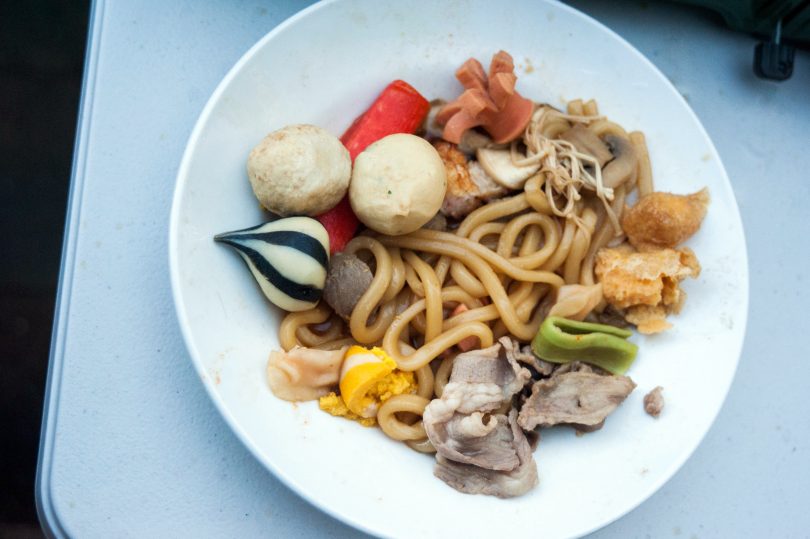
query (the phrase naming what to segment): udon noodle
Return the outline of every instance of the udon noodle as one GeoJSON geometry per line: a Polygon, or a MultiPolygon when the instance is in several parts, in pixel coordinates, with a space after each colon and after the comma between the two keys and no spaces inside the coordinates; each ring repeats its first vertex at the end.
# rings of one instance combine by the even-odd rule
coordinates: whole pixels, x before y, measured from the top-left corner
{"type": "Polygon", "coordinates": [[[416,451],[433,451],[420,418],[429,400],[441,396],[454,361],[448,351],[466,339],[475,338],[481,348],[491,346],[499,336],[508,334],[525,344],[536,334],[557,289],[564,284],[595,284],[594,266],[597,250],[622,237],[619,221],[627,198],[636,188],[641,196],[653,191],[651,168],[643,133],[627,131],[600,115],[595,101],[570,101],[566,114],[547,106],[539,106],[526,130],[524,152],[513,142],[513,163],[518,164],[540,163],[540,170],[526,182],[522,191],[489,203],[470,213],[456,228],[445,232],[423,229],[399,237],[370,233],[353,238],[344,251],[367,259],[373,272],[373,281],[354,308],[347,323],[335,315],[324,301],[311,310],[288,314],[281,323],[280,342],[285,351],[300,346],[332,350],[350,344],[381,345],[396,362],[400,370],[415,372],[418,388],[416,394],[394,396],[382,404],[376,418],[382,430],[393,439],[405,441],[416,451]],[[606,185],[596,158],[577,151],[573,145],[558,136],[579,123],[596,135],[620,137],[634,148],[638,161],[629,179],[617,186],[606,185]],[[451,315],[460,304],[467,309],[451,315]]]}

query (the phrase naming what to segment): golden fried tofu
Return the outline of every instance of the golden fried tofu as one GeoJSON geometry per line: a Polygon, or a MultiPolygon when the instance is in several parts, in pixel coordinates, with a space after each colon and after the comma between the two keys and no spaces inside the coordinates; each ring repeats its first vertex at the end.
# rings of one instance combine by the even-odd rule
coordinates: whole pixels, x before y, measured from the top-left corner
{"type": "Polygon", "coordinates": [[[667,312],[663,306],[638,305],[628,308],[625,314],[625,320],[635,325],[638,331],[643,334],[654,334],[671,328],[673,325],[666,320],[667,312]]]}
{"type": "Polygon", "coordinates": [[[688,277],[697,277],[700,272],[700,266],[693,252],[689,248],[673,249],[660,249],[636,253],[629,245],[616,248],[606,248],[599,251],[596,261],[595,272],[602,285],[604,297],[607,302],[618,309],[626,309],[625,319],[636,325],[641,333],[653,333],[665,330],[671,326],[665,319],[667,314],[679,312],[685,299],[685,293],[681,290],[679,282],[688,277]]]}
{"type": "Polygon", "coordinates": [[[707,211],[709,200],[708,190],[705,188],[688,196],[662,192],[653,192],[641,198],[636,205],[626,210],[621,220],[621,225],[631,244],[641,251],[659,248],[673,248],[687,240],[699,229],[707,211]]]}

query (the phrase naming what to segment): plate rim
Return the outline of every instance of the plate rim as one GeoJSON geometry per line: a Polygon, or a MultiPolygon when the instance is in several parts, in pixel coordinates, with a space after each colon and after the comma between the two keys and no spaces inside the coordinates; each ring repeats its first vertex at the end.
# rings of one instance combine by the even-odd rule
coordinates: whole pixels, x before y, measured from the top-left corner
{"type": "MultiPolygon", "coordinates": [[[[182,306],[178,253],[181,195],[184,190],[194,149],[213,110],[227,87],[249,61],[274,38],[301,20],[333,4],[349,2],[353,0],[321,0],[302,9],[280,23],[255,42],[230,68],[217,85],[197,118],[185,146],[175,181],[169,224],[168,252],[170,277],[174,309],[189,356],[207,394],[230,429],[256,459],[287,487],[310,504],[334,518],[362,532],[381,537],[393,536],[391,530],[380,530],[368,525],[352,516],[330,507],[314,496],[259,449],[229,410],[224,401],[211,383],[194,342],[187,314],[182,306]]],[[[645,65],[675,96],[685,108],[707,142],[712,157],[716,159],[721,173],[719,181],[728,187],[736,228],[742,236],[742,251],[740,255],[745,263],[741,270],[740,295],[742,315],[740,337],[735,344],[733,369],[724,387],[718,388],[718,393],[722,393],[720,404],[713,412],[705,427],[678,459],[673,460],[656,481],[651,483],[644,494],[621,511],[599,521],[582,534],[588,535],[622,518],[643,504],[673,478],[704,440],[727,401],[728,394],[738,371],[747,329],[750,293],[749,259],[744,226],[734,190],[717,148],[696,113],[674,85],[655,64],[626,39],[606,25],[588,14],[557,0],[543,0],[535,6],[546,5],[564,11],[595,26],[622,45],[645,65]]]]}

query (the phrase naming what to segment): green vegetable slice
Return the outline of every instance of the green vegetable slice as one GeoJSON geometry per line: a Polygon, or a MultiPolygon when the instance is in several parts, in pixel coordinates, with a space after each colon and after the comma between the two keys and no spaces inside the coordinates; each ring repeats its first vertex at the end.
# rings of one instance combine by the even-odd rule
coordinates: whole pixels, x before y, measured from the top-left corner
{"type": "Polygon", "coordinates": [[[539,358],[556,363],[566,363],[577,360],[598,366],[614,374],[624,374],[634,361],[638,348],[635,344],[625,340],[632,335],[631,331],[607,325],[575,321],[553,316],[546,318],[532,342],[532,350],[539,358]]]}

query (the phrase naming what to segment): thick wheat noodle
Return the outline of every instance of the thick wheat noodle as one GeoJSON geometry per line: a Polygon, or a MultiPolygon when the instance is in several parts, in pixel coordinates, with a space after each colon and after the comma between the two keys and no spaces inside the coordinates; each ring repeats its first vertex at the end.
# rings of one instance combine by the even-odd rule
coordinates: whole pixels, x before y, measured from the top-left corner
{"type": "Polygon", "coordinates": [[[428,399],[432,399],[434,394],[435,376],[429,364],[427,364],[414,371],[417,382],[417,390],[416,395],[428,399]]]}
{"type": "Polygon", "coordinates": [[[639,197],[642,197],[653,192],[654,188],[652,176],[651,163],[645,137],[643,133],[638,131],[630,132],[629,137],[636,151],[638,162],[637,184],[639,197]]]}
{"type": "Polygon", "coordinates": [[[328,320],[330,325],[325,331],[319,332],[313,331],[309,326],[305,325],[299,326],[296,332],[297,339],[303,346],[312,348],[339,338],[343,337],[344,333],[343,322],[338,316],[333,314],[328,320]]]}
{"type": "Polygon", "coordinates": [[[481,243],[481,239],[490,235],[500,235],[506,226],[506,223],[492,222],[484,223],[475,228],[469,235],[469,240],[481,243]]]}
{"type": "Polygon", "coordinates": [[[488,296],[488,291],[482,282],[465,266],[457,260],[453,260],[450,267],[450,275],[455,282],[470,294],[477,298],[482,298],[488,296]]]}
{"type": "Polygon", "coordinates": [[[394,359],[400,369],[406,371],[413,371],[426,364],[443,352],[469,336],[474,336],[480,339],[482,348],[491,346],[493,342],[492,332],[488,326],[479,322],[473,322],[460,326],[455,327],[445,332],[440,333],[436,338],[420,347],[412,354],[405,356],[392,348],[400,338],[400,334],[404,326],[408,324],[415,314],[424,309],[426,300],[422,299],[415,303],[401,315],[395,318],[385,335],[383,339],[383,348],[389,351],[390,356],[394,359]]]}
{"type": "MultiPolygon", "coordinates": [[[[424,251],[446,254],[460,260],[469,267],[485,286],[492,301],[509,330],[518,340],[529,341],[534,337],[532,328],[520,322],[515,314],[514,307],[509,300],[507,294],[493,268],[470,250],[465,249],[448,241],[443,242],[434,240],[416,238],[413,233],[409,236],[391,237],[382,237],[381,242],[406,248],[418,248],[424,251]]],[[[563,281],[558,275],[548,272],[541,272],[522,271],[524,279],[519,275],[512,275],[515,279],[533,282],[546,282],[555,287],[561,286],[563,281]],[[543,279],[536,277],[537,273],[541,273],[543,279]],[[546,278],[547,275],[554,278],[546,278]]],[[[504,259],[468,240],[462,240],[468,244],[476,246],[502,260],[504,259]]],[[[386,340],[391,330],[386,333],[386,340]]],[[[446,233],[442,236],[451,236],[446,233]]],[[[437,235],[442,233],[431,233],[437,235]]],[[[397,323],[396,319],[392,325],[397,323]]]]}
{"type": "Polygon", "coordinates": [[[311,309],[287,314],[282,320],[279,329],[279,339],[281,347],[286,351],[290,351],[295,346],[300,345],[297,338],[297,332],[299,328],[308,324],[320,324],[326,321],[332,313],[330,307],[322,303],[311,309]]]}
{"type": "Polygon", "coordinates": [[[421,440],[427,436],[421,420],[411,426],[401,421],[395,415],[401,412],[409,412],[422,416],[425,408],[430,401],[426,398],[416,395],[398,395],[390,398],[383,403],[378,410],[376,418],[383,432],[393,439],[401,441],[408,440],[421,440]]]}
{"type": "Polygon", "coordinates": [[[543,136],[549,139],[556,139],[564,132],[571,128],[571,123],[562,116],[556,115],[549,120],[545,120],[540,131],[543,136]]]}
{"type": "Polygon", "coordinates": [[[447,256],[441,256],[437,262],[434,268],[436,274],[440,284],[444,285],[449,271],[452,259],[447,256]]]}
{"type": "MultiPolygon", "coordinates": [[[[493,303],[488,305],[473,308],[446,319],[443,324],[443,332],[468,322],[490,322],[499,318],[500,314],[497,308],[493,303]]],[[[517,305],[525,301],[532,293],[533,283],[525,282],[520,282],[515,291],[508,296],[510,303],[517,305]]]]}
{"type": "Polygon", "coordinates": [[[471,212],[462,222],[456,231],[456,235],[463,238],[469,236],[473,229],[482,224],[493,221],[522,211],[528,208],[529,204],[525,196],[522,192],[521,194],[489,203],[471,212]]]}
{"type": "MultiPolygon", "coordinates": [[[[529,223],[525,228],[523,233],[518,232],[515,242],[511,249],[508,249],[505,241],[503,247],[505,252],[510,251],[509,257],[516,258],[513,253],[517,249],[517,258],[529,256],[537,251],[541,245],[541,241],[545,242],[544,228],[539,223],[529,223]]],[[[549,218],[551,223],[556,226],[556,221],[549,218]]],[[[523,268],[526,269],[536,269],[534,268],[523,268]]]]}
{"type": "MultiPolygon", "coordinates": [[[[407,289],[403,289],[397,297],[395,301],[396,307],[395,311],[396,315],[400,314],[406,310],[412,302],[412,295],[411,291],[407,289]]],[[[406,327],[403,331],[401,336],[401,340],[407,343],[410,339],[410,328],[406,327]]]]}
{"type": "MultiPolygon", "coordinates": [[[[527,196],[523,193],[512,197],[489,203],[471,212],[460,225],[456,232],[456,236],[462,238],[468,237],[479,226],[489,224],[493,221],[518,213],[530,207],[527,196]]],[[[465,267],[459,261],[454,260],[450,262],[451,274],[456,282],[462,281],[466,289],[478,297],[483,297],[486,292],[482,283],[465,267]]],[[[546,200],[533,209],[540,213],[552,214],[546,200]]],[[[440,280],[443,276],[439,274],[440,280]]]]}
{"type": "Polygon", "coordinates": [[[583,106],[583,111],[584,115],[589,116],[598,116],[599,112],[598,111],[598,107],[597,102],[593,99],[587,101],[583,106]]]}
{"type": "MultiPolygon", "coordinates": [[[[516,312],[519,318],[523,321],[527,321],[530,317],[544,296],[548,293],[549,289],[548,285],[539,284],[531,286],[530,292],[524,300],[516,304],[516,312]]],[[[538,328],[542,317],[541,316],[536,320],[538,328]]]]}
{"type": "Polygon", "coordinates": [[[575,99],[567,102],[567,112],[569,115],[580,116],[584,115],[583,103],[581,99],[575,99]]]}
{"type": "Polygon", "coordinates": [[[437,452],[435,448],[432,444],[428,438],[425,438],[421,440],[406,440],[404,443],[414,450],[421,453],[432,454],[437,452]]]}
{"type": "Polygon", "coordinates": [[[429,265],[412,251],[404,251],[403,256],[408,265],[417,273],[423,289],[423,294],[426,300],[426,307],[425,314],[426,320],[424,336],[426,342],[433,340],[441,331],[443,315],[443,309],[441,291],[441,286],[435,273],[429,265]]]}
{"type": "Polygon", "coordinates": [[[526,201],[536,212],[548,215],[552,215],[553,211],[550,206],[543,188],[544,182],[544,176],[539,174],[529,179],[524,186],[524,196],[526,201]]]}
{"type": "Polygon", "coordinates": [[[350,316],[349,325],[351,335],[360,343],[369,344],[380,340],[388,327],[395,314],[395,300],[383,303],[381,301],[390,284],[393,271],[391,258],[385,246],[375,239],[367,236],[358,236],[351,240],[343,251],[348,254],[355,254],[359,251],[364,250],[371,251],[375,259],[376,267],[375,274],[369,287],[355,306],[350,316]],[[369,324],[369,320],[376,309],[376,317],[373,323],[369,324]]]}
{"type": "Polygon", "coordinates": [[[399,240],[410,243],[409,248],[422,251],[435,252],[448,255],[460,261],[469,266],[468,262],[476,258],[498,272],[503,273],[516,280],[535,282],[543,282],[560,287],[563,283],[559,276],[549,271],[533,270],[527,270],[514,265],[507,259],[479,244],[453,234],[424,230],[418,230],[407,236],[382,238],[381,241],[399,240]],[[413,239],[417,240],[417,246],[410,248],[411,243],[413,239]]]}
{"type": "MultiPolygon", "coordinates": [[[[453,285],[441,289],[441,298],[443,303],[459,304],[463,303],[469,309],[462,314],[475,311],[481,307],[482,303],[459,286],[453,285]]],[[[419,312],[411,321],[409,326],[422,335],[425,335],[427,328],[427,320],[423,312],[419,312]]],[[[443,331],[458,324],[453,324],[447,327],[448,321],[457,317],[452,317],[447,320],[442,321],[441,326],[443,331]]],[[[422,298],[411,298],[406,309],[415,301],[422,298]]],[[[403,332],[403,336],[399,339],[405,341],[406,332],[403,332]]],[[[497,313],[493,317],[497,317],[497,313]]]]}
{"type": "Polygon", "coordinates": [[[449,355],[442,359],[440,364],[434,375],[434,392],[437,398],[441,398],[444,389],[449,380],[452,370],[454,359],[454,355],[449,355]]]}
{"type": "Polygon", "coordinates": [[[618,124],[606,119],[601,119],[590,123],[587,127],[592,133],[601,138],[607,135],[613,135],[622,137],[626,139],[629,138],[628,134],[625,129],[618,124]]]}
{"type": "Polygon", "coordinates": [[[403,288],[405,284],[405,265],[402,259],[399,248],[394,247],[389,249],[388,251],[392,264],[392,270],[391,281],[385,293],[382,298],[382,302],[387,302],[395,298],[403,288]]]}
{"type": "Polygon", "coordinates": [[[356,343],[355,339],[348,337],[342,338],[320,344],[314,347],[321,350],[338,350],[344,347],[349,346],[355,345],[356,343]]]}
{"type": "Polygon", "coordinates": [[[524,256],[534,252],[538,249],[540,242],[540,236],[538,232],[538,227],[531,223],[523,223],[523,226],[509,230],[506,225],[513,223],[516,220],[527,215],[532,215],[528,213],[517,217],[504,224],[504,229],[498,237],[496,242],[490,249],[494,251],[499,255],[512,261],[516,258],[521,256],[521,249],[524,256]],[[524,245],[531,248],[523,249],[524,245]]]}
{"type": "Polygon", "coordinates": [[[555,271],[563,264],[570,251],[576,230],[577,226],[573,219],[566,219],[562,236],[557,247],[557,248],[552,256],[541,268],[548,271],[555,271]]]}
{"type": "MultiPolygon", "coordinates": [[[[591,244],[585,258],[582,263],[582,267],[579,279],[580,283],[586,285],[591,285],[595,284],[595,277],[594,272],[595,260],[599,250],[607,245],[616,235],[619,231],[614,231],[610,222],[603,222],[591,239],[591,244]]],[[[617,216],[621,218],[621,212],[624,206],[626,195],[626,191],[624,186],[620,186],[616,191],[614,200],[612,204],[613,209],[617,216]]]]}
{"type": "Polygon", "coordinates": [[[415,270],[411,264],[406,264],[404,271],[405,276],[405,280],[407,284],[410,289],[416,296],[423,297],[425,296],[425,290],[415,270]]]}
{"type": "MultiPolygon", "coordinates": [[[[424,312],[420,312],[410,321],[409,327],[415,331],[418,335],[424,336],[427,330],[427,323],[425,315],[424,317],[424,312]]],[[[401,336],[399,340],[404,340],[401,336]]],[[[414,302],[412,300],[411,304],[414,302]]]]}
{"type": "Polygon", "coordinates": [[[470,309],[474,309],[482,306],[481,301],[470,295],[460,287],[456,285],[448,285],[441,289],[442,302],[447,303],[460,304],[462,303],[470,309]]]}
{"type": "MultiPolygon", "coordinates": [[[[514,219],[507,224],[500,237],[498,253],[504,256],[511,256],[512,247],[516,241],[518,236],[522,230],[532,225],[537,225],[543,232],[543,247],[538,250],[529,248],[524,251],[535,251],[530,254],[523,254],[523,248],[519,257],[512,257],[508,260],[516,266],[526,269],[535,269],[540,267],[552,256],[560,241],[559,225],[556,220],[546,215],[535,213],[527,213],[514,219]],[[505,255],[506,250],[509,254],[505,255]]],[[[526,245],[533,245],[534,241],[526,245]]]]}
{"type": "Polygon", "coordinates": [[[597,213],[590,207],[583,211],[581,219],[582,223],[577,229],[571,248],[565,260],[564,269],[564,276],[566,284],[575,284],[579,283],[581,265],[584,258],[586,257],[597,218],[597,213]]]}

